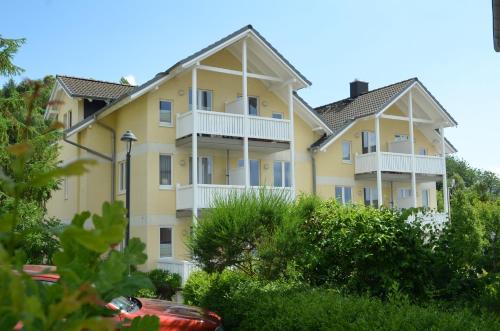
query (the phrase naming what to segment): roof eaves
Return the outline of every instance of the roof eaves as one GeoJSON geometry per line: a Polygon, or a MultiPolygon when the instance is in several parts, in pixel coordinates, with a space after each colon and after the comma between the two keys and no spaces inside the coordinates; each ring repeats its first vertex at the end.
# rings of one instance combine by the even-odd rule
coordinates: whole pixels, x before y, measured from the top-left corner
{"type": "Polygon", "coordinates": [[[316,110],[309,105],[302,97],[301,98],[295,90],[293,93],[293,94],[312,114],[315,117],[323,124],[324,124],[326,128],[331,132],[329,133],[333,133],[333,128],[331,128],[329,124],[325,121],[323,119],[316,111],[316,110]]]}
{"type": "Polygon", "coordinates": [[[449,118],[453,123],[456,127],[458,124],[458,123],[452,116],[442,105],[434,96],[425,86],[424,84],[417,79],[419,86],[421,86],[424,90],[432,99],[443,111],[449,118]]]}

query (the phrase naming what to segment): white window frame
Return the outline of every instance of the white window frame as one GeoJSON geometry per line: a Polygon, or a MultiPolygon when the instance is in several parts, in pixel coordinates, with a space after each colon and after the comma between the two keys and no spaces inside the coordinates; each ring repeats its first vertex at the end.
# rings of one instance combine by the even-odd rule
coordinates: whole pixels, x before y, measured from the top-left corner
{"type": "Polygon", "coordinates": [[[159,241],[158,250],[159,254],[158,255],[160,260],[165,260],[171,259],[175,256],[174,253],[174,230],[173,226],[160,226],[159,229],[158,236],[159,241]],[[161,256],[161,229],[164,229],[162,228],[170,229],[171,237],[171,256],[161,256]]]}
{"type": "MultiPolygon", "coordinates": [[[[260,116],[260,97],[258,96],[253,95],[249,95],[247,96],[248,100],[248,107],[247,112],[248,116],[256,116],[260,116]],[[253,115],[252,115],[249,113],[250,107],[250,98],[253,98],[257,100],[257,114],[253,115]]],[[[238,99],[242,98],[242,96],[243,95],[239,94],[237,96],[238,99]]]]}
{"type": "MultiPolygon", "coordinates": [[[[198,172],[197,177],[197,183],[201,185],[201,181],[202,159],[204,158],[208,159],[211,166],[211,174],[210,183],[206,183],[206,185],[210,185],[213,184],[214,178],[214,165],[213,158],[212,156],[204,155],[199,155],[198,158],[197,168],[198,172]]],[[[189,165],[190,162],[192,162],[192,157],[191,155],[188,159],[188,172],[189,170],[188,179],[189,185],[192,185],[192,166],[189,165]]]]}
{"type": "Polygon", "coordinates": [[[122,161],[118,162],[118,194],[125,194],[126,192],[126,161],[122,161]]]}
{"type": "MultiPolygon", "coordinates": [[[[290,166],[290,161],[284,161],[276,160],[274,161],[273,162],[273,187],[291,187],[291,178],[289,178],[289,186],[286,185],[286,173],[285,168],[286,170],[286,164],[289,164],[289,168],[290,166]],[[278,186],[275,185],[275,175],[274,166],[276,163],[280,163],[281,171],[281,184],[278,186]]],[[[291,172],[290,175],[291,177],[291,172]]]]}
{"type": "Polygon", "coordinates": [[[352,194],[353,190],[351,186],[339,185],[335,185],[334,188],[334,195],[335,199],[343,205],[350,204],[352,204],[353,200],[353,198],[352,194]],[[346,202],[346,193],[345,195],[346,189],[349,189],[351,193],[350,196],[351,197],[350,201],[346,202]],[[337,188],[340,188],[341,190],[341,201],[338,201],[337,198],[336,192],[337,188]]]}
{"type": "Polygon", "coordinates": [[[352,164],[352,142],[347,140],[343,140],[341,144],[341,152],[342,162],[345,163],[352,164]],[[344,159],[344,144],[348,144],[349,146],[349,159],[344,159]]]}
{"type": "Polygon", "coordinates": [[[430,190],[428,189],[423,189],[422,192],[422,207],[426,208],[430,208],[430,190]],[[426,201],[424,200],[424,196],[426,197],[426,201]]]}
{"type": "Polygon", "coordinates": [[[272,115],[271,116],[273,119],[282,120],[284,119],[284,113],[282,112],[272,112],[272,115]],[[276,118],[273,116],[278,115],[280,116],[280,118],[276,118]]]}
{"type": "Polygon", "coordinates": [[[364,154],[372,153],[376,152],[376,136],[375,132],[367,130],[363,131],[362,130],[361,136],[362,134],[361,140],[362,144],[361,149],[362,154],[364,154]],[[365,134],[366,133],[367,133],[368,141],[368,151],[365,153],[363,151],[364,146],[363,145],[363,137],[365,134]]]}
{"type": "Polygon", "coordinates": [[[165,99],[161,98],[163,99],[159,99],[158,104],[158,110],[159,122],[159,126],[164,127],[173,127],[173,113],[174,115],[173,106],[173,100],[169,99],[165,99]],[[170,122],[165,122],[161,121],[161,111],[162,113],[161,106],[161,102],[169,102],[170,104],[170,122]]]}
{"type": "MultiPolygon", "coordinates": [[[[214,96],[214,92],[213,90],[203,89],[198,89],[197,96],[197,102],[199,105],[202,99],[201,94],[204,92],[210,92],[211,94],[210,102],[211,102],[210,106],[205,107],[205,109],[197,104],[197,109],[200,110],[209,111],[213,111],[214,96]]],[[[192,94],[192,90],[191,86],[188,90],[188,107],[190,112],[193,108],[193,107],[190,102],[191,102],[192,94]]]]}
{"type": "Polygon", "coordinates": [[[411,198],[412,194],[412,189],[410,188],[404,187],[406,188],[399,188],[398,193],[398,199],[400,199],[411,198]]]}
{"type": "Polygon", "coordinates": [[[69,188],[68,177],[66,177],[68,176],[64,177],[63,189],[64,195],[64,200],[68,200],[69,195],[69,191],[68,193],[69,188]]]}
{"type": "MultiPolygon", "coordinates": [[[[250,183],[251,181],[251,161],[257,161],[258,163],[258,185],[251,185],[251,182],[250,185],[255,187],[260,186],[261,182],[261,160],[257,159],[249,159],[249,163],[250,183]]],[[[239,159],[237,164],[239,168],[243,168],[244,166],[244,161],[243,159],[239,159]]]]}
{"type": "Polygon", "coordinates": [[[374,187],[364,187],[363,190],[363,204],[365,204],[365,195],[365,191],[368,190],[369,190],[370,194],[369,205],[374,207],[377,208],[379,207],[378,194],[377,186],[372,186],[374,187]],[[377,201],[377,203],[375,206],[374,201],[377,201]]]}
{"type": "Polygon", "coordinates": [[[394,137],[394,141],[397,142],[402,142],[409,141],[409,135],[407,134],[395,134],[394,137]]]}
{"type": "Polygon", "coordinates": [[[159,166],[158,170],[159,188],[162,190],[168,190],[173,189],[174,168],[173,155],[169,153],[160,153],[158,157],[158,166],[159,166]],[[170,157],[170,184],[161,184],[161,170],[160,161],[162,156],[166,156],[170,157]]]}

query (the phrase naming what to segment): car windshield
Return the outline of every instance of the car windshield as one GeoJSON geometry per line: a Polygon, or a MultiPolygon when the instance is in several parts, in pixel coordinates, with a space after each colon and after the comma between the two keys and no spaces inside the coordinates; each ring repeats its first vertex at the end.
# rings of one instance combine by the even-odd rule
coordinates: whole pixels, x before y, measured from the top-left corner
{"type": "Polygon", "coordinates": [[[134,301],[129,298],[122,296],[112,299],[111,304],[112,304],[118,308],[119,310],[124,311],[128,313],[132,313],[137,311],[140,308],[138,304],[134,301]]]}

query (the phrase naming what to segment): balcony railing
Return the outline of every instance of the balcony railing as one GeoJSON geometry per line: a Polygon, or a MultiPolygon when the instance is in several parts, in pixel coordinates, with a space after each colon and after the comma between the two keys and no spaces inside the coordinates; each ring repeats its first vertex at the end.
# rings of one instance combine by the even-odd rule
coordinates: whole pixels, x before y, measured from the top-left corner
{"type": "MultiPolygon", "coordinates": [[[[197,110],[197,132],[201,134],[216,135],[234,137],[244,137],[244,115],[224,112],[197,110]]],[[[283,141],[290,141],[290,120],[268,118],[259,116],[248,116],[249,125],[248,134],[249,138],[283,141]]],[[[176,125],[176,138],[178,139],[193,134],[193,116],[192,112],[187,112],[182,114],[178,115],[176,125]]]]}
{"type": "MultiPolygon", "coordinates": [[[[411,173],[412,171],[412,155],[410,154],[384,152],[380,152],[381,160],[381,171],[411,173]]],[[[415,155],[415,172],[421,174],[430,174],[439,175],[443,173],[443,158],[438,156],[415,155]]],[[[357,174],[374,172],[377,171],[377,153],[368,153],[366,154],[356,155],[355,160],[355,173],[357,174]]]]}
{"type": "Polygon", "coordinates": [[[171,273],[175,273],[181,276],[182,287],[184,286],[187,280],[192,272],[198,269],[195,264],[189,261],[172,259],[162,259],[158,260],[157,264],[157,268],[167,271],[171,273]]]}
{"type": "MultiPolygon", "coordinates": [[[[212,207],[214,202],[218,198],[224,199],[229,197],[234,194],[243,194],[246,190],[245,186],[239,185],[226,185],[204,184],[198,184],[197,197],[197,207],[201,209],[212,207]]],[[[193,185],[182,186],[177,184],[176,191],[176,204],[177,210],[191,209],[193,206],[193,200],[194,196],[193,191],[193,185]]],[[[271,191],[283,194],[286,199],[293,199],[293,190],[289,187],[272,187],[254,186],[248,189],[251,192],[257,193],[261,190],[271,191]]]]}

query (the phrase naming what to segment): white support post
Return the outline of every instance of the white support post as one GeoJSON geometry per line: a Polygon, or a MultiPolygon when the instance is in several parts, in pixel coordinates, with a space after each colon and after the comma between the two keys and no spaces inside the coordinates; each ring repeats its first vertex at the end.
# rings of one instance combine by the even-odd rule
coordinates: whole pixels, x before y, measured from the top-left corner
{"type": "Polygon", "coordinates": [[[444,133],[444,128],[440,126],[439,131],[441,138],[441,143],[442,159],[443,165],[442,174],[443,178],[442,182],[443,188],[443,197],[444,209],[445,213],[449,214],[449,203],[448,186],[447,181],[446,160],[446,151],[444,133]]]}
{"type": "Polygon", "coordinates": [[[411,178],[412,200],[412,207],[417,208],[416,185],[416,172],[415,174],[416,166],[415,150],[414,143],[415,143],[414,138],[414,132],[413,113],[412,96],[412,92],[410,89],[408,98],[409,126],[409,136],[411,151],[411,178]]]}
{"type": "Polygon", "coordinates": [[[293,97],[293,89],[292,84],[288,84],[288,98],[289,122],[290,126],[289,130],[290,138],[290,177],[291,175],[290,181],[292,192],[292,198],[295,199],[295,155],[294,132],[294,120],[293,97]]]}
{"type": "Polygon", "coordinates": [[[242,90],[244,122],[244,141],[243,152],[244,160],[245,182],[245,187],[248,188],[250,187],[250,175],[248,143],[249,128],[248,113],[248,101],[247,78],[247,41],[245,37],[242,42],[242,90]]]}
{"type": "Polygon", "coordinates": [[[193,206],[192,210],[193,216],[193,225],[195,225],[197,221],[198,213],[197,202],[198,194],[197,196],[198,186],[198,165],[197,130],[197,79],[197,65],[192,70],[192,87],[191,91],[192,109],[191,109],[193,116],[192,115],[193,120],[192,147],[192,176],[193,198],[193,206]]]}
{"type": "Polygon", "coordinates": [[[381,169],[381,160],[380,139],[380,118],[377,116],[375,119],[375,127],[376,145],[377,167],[377,196],[379,208],[383,203],[382,174],[381,169]]]}

